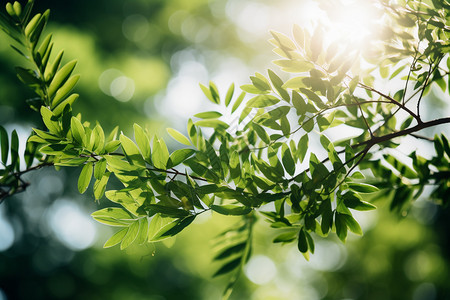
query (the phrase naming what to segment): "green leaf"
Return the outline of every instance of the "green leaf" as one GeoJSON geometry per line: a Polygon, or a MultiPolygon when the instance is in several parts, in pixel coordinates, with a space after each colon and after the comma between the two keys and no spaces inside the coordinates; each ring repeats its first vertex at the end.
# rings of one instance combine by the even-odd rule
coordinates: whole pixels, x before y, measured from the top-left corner
{"type": "Polygon", "coordinates": [[[292,154],[289,148],[286,144],[283,144],[282,147],[282,160],[284,167],[286,171],[289,175],[293,176],[295,172],[295,162],[292,156],[292,154]]]}
{"type": "Polygon", "coordinates": [[[32,70],[19,67],[16,67],[16,71],[19,78],[24,84],[31,86],[36,85],[40,85],[40,80],[36,77],[36,73],[32,70]]]}
{"type": "Polygon", "coordinates": [[[333,214],[331,205],[331,201],[328,199],[324,201],[323,201],[321,205],[320,206],[320,210],[322,214],[321,226],[321,230],[323,234],[327,235],[332,226],[333,220],[333,214]]]}
{"type": "Polygon", "coordinates": [[[137,220],[131,224],[126,234],[121,243],[120,248],[121,250],[125,249],[131,245],[136,239],[139,233],[139,220],[137,220]]]}
{"type": "Polygon", "coordinates": [[[297,154],[300,161],[302,163],[306,155],[307,151],[309,147],[309,139],[307,134],[304,134],[299,141],[297,148],[297,154]]]}
{"type": "Polygon", "coordinates": [[[195,153],[195,150],[191,149],[179,149],[175,151],[170,155],[168,163],[168,168],[172,168],[182,163],[195,153]]]}
{"type": "Polygon", "coordinates": [[[77,61],[76,60],[72,60],[61,68],[55,75],[49,86],[48,91],[49,97],[53,97],[55,94],[69,78],[77,63],[77,61]]]}
{"type": "Polygon", "coordinates": [[[116,140],[108,142],[105,146],[105,150],[104,148],[105,153],[111,153],[115,151],[119,148],[120,144],[120,141],[116,140]]]}
{"type": "MultiPolygon", "coordinates": [[[[45,146],[40,149],[40,153],[41,152],[48,155],[63,155],[63,151],[66,149],[67,145],[61,144],[50,144],[46,146],[45,146]]],[[[77,154],[76,151],[75,154],[77,154]]]]}
{"type": "Polygon", "coordinates": [[[128,230],[128,228],[123,228],[117,232],[106,241],[103,247],[104,248],[108,248],[114,246],[118,244],[122,241],[126,234],[128,230]]]}
{"type": "Polygon", "coordinates": [[[300,88],[300,91],[310,100],[316,104],[319,109],[323,109],[328,107],[323,103],[322,99],[317,95],[317,94],[310,90],[305,88],[300,88]]]}
{"type": "Polygon", "coordinates": [[[306,253],[308,250],[308,243],[305,230],[304,227],[302,227],[299,232],[298,239],[298,250],[302,253],[306,253]]]}
{"type": "Polygon", "coordinates": [[[241,92],[241,93],[233,105],[232,109],[232,113],[239,107],[245,97],[246,93],[245,92],[241,92]]]}
{"type": "Polygon", "coordinates": [[[200,118],[203,119],[215,119],[220,117],[223,115],[219,112],[213,111],[207,111],[209,112],[204,112],[195,114],[194,117],[200,118]]]}
{"type": "Polygon", "coordinates": [[[285,232],[287,233],[283,233],[274,238],[273,243],[288,243],[292,242],[296,239],[297,235],[297,232],[285,232]]]}
{"type": "Polygon", "coordinates": [[[294,77],[289,79],[284,83],[283,88],[288,89],[298,89],[302,87],[306,87],[306,86],[303,80],[307,77],[303,76],[300,76],[298,77],[294,77]]]}
{"type": "MultiPolygon", "coordinates": [[[[46,68],[44,75],[46,81],[48,82],[52,81],[61,63],[64,52],[62,49],[58,54],[54,61],[52,65],[46,68]]],[[[70,76],[70,75],[71,74],[67,75],[70,76]]]]}
{"type": "Polygon", "coordinates": [[[180,132],[172,128],[168,128],[166,129],[170,136],[176,140],[177,141],[185,145],[190,146],[192,145],[188,138],[186,137],[180,132]]]}
{"type": "Polygon", "coordinates": [[[199,83],[200,87],[205,95],[212,103],[217,104],[218,104],[217,99],[217,98],[213,96],[210,89],[204,85],[199,83]]]}
{"type": "Polygon", "coordinates": [[[245,215],[249,214],[252,210],[252,208],[244,206],[234,205],[213,205],[212,204],[211,209],[216,212],[223,215],[245,215]]]}
{"type": "Polygon", "coordinates": [[[195,216],[190,216],[180,219],[176,219],[176,220],[164,226],[153,236],[152,241],[157,241],[165,239],[173,236],[179,233],[193,222],[195,218],[195,216]]]}
{"type": "Polygon", "coordinates": [[[216,277],[230,272],[234,270],[240,266],[242,258],[240,257],[237,258],[229,262],[224,265],[218,270],[213,274],[213,277],[216,277]]]}
{"type": "Polygon", "coordinates": [[[341,241],[344,242],[345,242],[347,235],[347,227],[345,217],[341,217],[343,216],[343,214],[337,213],[335,215],[335,221],[336,233],[341,241]]]}
{"type": "Polygon", "coordinates": [[[247,244],[247,241],[245,241],[234,245],[228,246],[221,250],[213,259],[214,260],[220,260],[225,259],[233,255],[239,254],[243,252],[246,248],[247,244]]]}
{"type": "Polygon", "coordinates": [[[205,153],[208,158],[209,161],[213,171],[217,173],[217,174],[221,174],[223,173],[222,169],[221,162],[216,152],[216,151],[211,144],[207,141],[205,141],[206,152],[205,153]]]}
{"type": "Polygon", "coordinates": [[[87,162],[83,167],[78,180],[78,191],[82,194],[85,192],[89,185],[93,172],[93,166],[92,162],[87,162]]]}
{"type": "Polygon", "coordinates": [[[38,13],[29,21],[24,30],[25,35],[26,37],[30,37],[30,36],[35,29],[36,29],[42,14],[38,13]]]}
{"type": "Polygon", "coordinates": [[[308,247],[311,253],[314,253],[315,247],[314,242],[310,234],[305,229],[305,234],[307,239],[308,245],[308,247]]]}
{"type": "Polygon", "coordinates": [[[207,127],[217,129],[226,129],[230,126],[228,124],[218,119],[208,119],[204,120],[200,120],[193,123],[197,126],[202,127],[207,127]]]}
{"type": "Polygon", "coordinates": [[[128,227],[128,225],[136,218],[126,210],[122,208],[114,207],[109,207],[96,211],[90,215],[97,221],[104,224],[112,226],[128,227]]]}
{"type": "Polygon", "coordinates": [[[63,112],[66,106],[68,105],[71,107],[75,100],[77,100],[79,96],[78,94],[72,94],[54,108],[53,107],[53,112],[55,116],[60,116],[63,112]]]}
{"type": "Polygon", "coordinates": [[[139,231],[138,235],[136,239],[136,243],[140,244],[144,244],[147,240],[148,236],[149,225],[147,217],[144,217],[139,219],[139,231]]]}
{"type": "Polygon", "coordinates": [[[105,145],[105,137],[104,132],[101,126],[97,124],[94,128],[91,134],[91,143],[93,151],[98,154],[103,153],[103,152],[105,145]]]}
{"type": "MultiPolygon", "coordinates": [[[[142,205],[147,205],[150,200],[152,199],[152,195],[140,189],[136,188],[134,189],[116,190],[112,190],[106,191],[105,196],[111,201],[119,204],[129,212],[136,216],[146,216],[147,212],[142,208],[142,205]]],[[[136,181],[135,176],[132,176],[132,179],[136,181]]]]}
{"type": "Polygon", "coordinates": [[[162,170],[166,169],[169,157],[169,153],[166,145],[162,139],[160,139],[156,136],[155,135],[153,142],[153,146],[152,161],[155,167],[162,170]]]}
{"type": "Polygon", "coordinates": [[[146,164],[138,148],[134,142],[123,134],[120,134],[119,139],[125,155],[130,164],[144,167],[147,165],[146,164]]]}
{"type": "Polygon", "coordinates": [[[255,87],[259,90],[263,92],[272,90],[271,89],[271,88],[267,81],[266,82],[265,78],[263,79],[258,77],[252,76],[250,76],[250,78],[254,87],[255,87]]]}
{"type": "Polygon", "coordinates": [[[179,218],[188,216],[191,214],[187,211],[182,209],[171,207],[159,204],[150,204],[148,207],[149,214],[150,216],[159,213],[174,218],[179,218]]]}
{"type": "MultiPolygon", "coordinates": [[[[300,73],[307,72],[313,69],[315,65],[308,61],[304,60],[303,60],[302,60],[280,59],[282,60],[277,60],[273,61],[273,63],[281,67],[283,71],[290,73],[300,73]]],[[[292,82],[289,83],[292,84],[292,82]]]]}
{"type": "Polygon", "coordinates": [[[211,81],[209,83],[209,88],[211,93],[212,99],[213,97],[213,102],[217,104],[220,104],[220,98],[218,90],[215,84],[211,81]]]}
{"type": "Polygon", "coordinates": [[[263,141],[267,144],[271,143],[270,142],[270,138],[266,130],[262,128],[262,127],[255,123],[251,123],[252,128],[253,128],[256,133],[261,139],[263,141]]]}
{"type": "Polygon", "coordinates": [[[8,158],[9,152],[9,141],[7,133],[3,126],[0,125],[0,133],[1,159],[3,164],[6,164],[8,158]]]}
{"type": "Polygon", "coordinates": [[[307,132],[311,132],[314,128],[315,122],[314,124],[314,119],[312,118],[308,118],[310,119],[305,120],[301,125],[303,129],[307,132]]]}
{"type": "Polygon", "coordinates": [[[290,123],[287,117],[288,116],[283,116],[280,120],[280,124],[282,132],[285,137],[289,137],[289,136],[291,133],[290,123]]]}
{"type": "Polygon", "coordinates": [[[283,82],[281,79],[276,73],[269,69],[268,72],[269,77],[273,85],[278,93],[285,101],[290,102],[290,98],[289,94],[283,87],[283,82]]]}
{"type": "Polygon", "coordinates": [[[13,130],[11,136],[11,166],[18,171],[20,170],[19,150],[19,139],[16,130],[13,130]]]}
{"type": "Polygon", "coordinates": [[[327,150],[328,150],[329,146],[331,143],[329,139],[323,134],[320,137],[320,142],[324,149],[327,150]]]}
{"type": "Polygon", "coordinates": [[[105,192],[106,186],[107,184],[111,173],[109,172],[105,172],[103,176],[99,179],[97,179],[94,183],[94,196],[96,200],[98,200],[102,198],[105,192]]]}
{"type": "Polygon", "coordinates": [[[378,188],[372,185],[363,183],[359,183],[351,182],[353,183],[348,183],[348,185],[350,189],[360,193],[370,193],[377,192],[378,190],[378,188]]]}
{"type": "Polygon", "coordinates": [[[85,139],[85,131],[84,127],[79,119],[75,117],[72,117],[71,120],[71,129],[72,135],[76,142],[81,145],[85,145],[84,141],[85,139]]]}
{"type": "Polygon", "coordinates": [[[281,100],[276,97],[271,95],[260,95],[251,99],[247,102],[246,107],[261,108],[271,106],[278,103],[281,100]]]}
{"type": "Polygon", "coordinates": [[[306,112],[306,104],[304,100],[301,96],[301,95],[296,92],[297,91],[292,91],[292,103],[294,106],[294,107],[296,110],[297,115],[301,116],[305,114],[306,112]]]}
{"type": "Polygon", "coordinates": [[[281,49],[282,48],[283,48],[287,50],[294,50],[296,49],[296,45],[294,44],[290,38],[283,34],[282,33],[271,30],[270,31],[271,34],[278,43],[281,49]]]}
{"type": "Polygon", "coordinates": [[[232,83],[229,88],[226,95],[225,100],[225,104],[227,108],[230,103],[232,99],[234,92],[235,87],[234,83],[232,83]]]}
{"type": "Polygon", "coordinates": [[[53,113],[47,107],[43,106],[42,106],[40,110],[41,115],[44,123],[51,133],[58,135],[60,133],[61,129],[57,121],[55,121],[55,117],[53,113]]]}
{"type": "Polygon", "coordinates": [[[42,33],[42,32],[46,25],[48,20],[50,10],[48,8],[42,15],[39,19],[37,24],[36,25],[32,30],[30,33],[29,38],[33,45],[37,44],[42,33]]]}
{"type": "Polygon", "coordinates": [[[80,76],[81,75],[75,75],[71,77],[57,90],[57,91],[52,101],[52,107],[55,107],[65,100],[65,98],[72,90],[79,80],[80,76]]]}
{"type": "Polygon", "coordinates": [[[344,220],[348,228],[351,231],[356,234],[361,235],[363,234],[362,230],[360,226],[356,220],[350,215],[346,214],[340,214],[340,215],[344,220]]]}

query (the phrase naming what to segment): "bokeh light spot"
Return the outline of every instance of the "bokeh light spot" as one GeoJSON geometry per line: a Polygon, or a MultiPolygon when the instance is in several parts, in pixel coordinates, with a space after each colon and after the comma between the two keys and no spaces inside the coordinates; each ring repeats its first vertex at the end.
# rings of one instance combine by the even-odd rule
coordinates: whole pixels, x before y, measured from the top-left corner
{"type": "Polygon", "coordinates": [[[127,17],[123,22],[122,27],[122,31],[124,36],[131,41],[135,42],[139,42],[145,39],[150,30],[149,24],[147,19],[142,15],[136,14],[127,17]]]}
{"type": "Polygon", "coordinates": [[[98,83],[101,90],[106,94],[113,97],[117,100],[122,102],[126,102],[130,100],[133,96],[135,91],[135,85],[134,81],[130,78],[126,76],[120,71],[116,69],[108,69],[101,74],[98,80],[98,83]]]}
{"type": "Polygon", "coordinates": [[[271,259],[266,256],[261,255],[253,256],[245,267],[245,273],[249,280],[250,280],[256,284],[262,285],[267,283],[274,279],[277,273],[277,269],[274,263],[271,259]]]}
{"type": "Polygon", "coordinates": [[[87,213],[82,211],[78,205],[73,202],[65,200],[58,200],[49,208],[49,222],[52,229],[58,239],[66,246],[76,251],[82,250],[88,248],[94,243],[96,236],[96,228],[94,223],[87,213]]]}
{"type": "Polygon", "coordinates": [[[135,85],[133,80],[125,76],[122,76],[115,78],[111,83],[110,87],[111,95],[115,98],[120,101],[125,102],[129,101],[133,96],[135,89],[135,85]]]}

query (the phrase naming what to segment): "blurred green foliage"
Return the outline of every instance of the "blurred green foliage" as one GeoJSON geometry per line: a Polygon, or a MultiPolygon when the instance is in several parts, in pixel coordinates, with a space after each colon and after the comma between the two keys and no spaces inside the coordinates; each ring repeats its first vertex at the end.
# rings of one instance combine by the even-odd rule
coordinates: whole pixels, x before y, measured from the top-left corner
{"type": "MultiPolygon", "coordinates": [[[[79,175],[70,170],[49,175],[63,177],[61,189],[49,194],[40,194],[34,189],[3,203],[0,212],[13,226],[16,238],[13,245],[0,253],[0,299],[97,299],[105,297],[115,299],[211,299],[220,297],[223,280],[209,280],[216,266],[210,266],[211,254],[201,252],[210,239],[223,229],[221,219],[205,220],[209,226],[195,225],[169,248],[161,244],[158,248],[132,248],[126,253],[113,249],[102,250],[98,245],[78,252],[65,245],[45,226],[46,210],[57,198],[72,198],[92,211],[94,207],[86,197],[80,197],[69,179],[79,175]]],[[[135,122],[147,125],[156,129],[162,126],[157,113],[145,114],[143,108],[145,101],[165,87],[172,73],[169,59],[177,50],[192,46],[193,42],[169,30],[169,19],[179,10],[207,20],[214,26],[225,22],[222,17],[212,14],[207,1],[134,1],[88,1],[68,2],[38,1],[39,9],[52,8],[52,20],[49,28],[55,35],[56,44],[66,49],[66,57],[79,59],[78,70],[84,76],[77,88],[84,98],[75,106],[87,119],[98,120],[107,128],[117,124],[127,126],[135,122]],[[99,76],[108,69],[116,69],[134,81],[136,90],[130,103],[120,102],[102,92],[98,86],[99,76]],[[123,33],[124,20],[136,14],[147,16],[151,30],[145,38],[131,41],[123,33]]],[[[293,255],[291,246],[271,247],[270,259],[274,260],[278,270],[268,283],[259,285],[247,280],[240,282],[233,296],[237,299],[449,299],[449,237],[444,229],[449,227],[448,209],[434,213],[433,207],[427,207],[431,212],[428,218],[421,217],[422,210],[401,220],[385,210],[378,211],[374,217],[377,224],[366,230],[364,238],[352,238],[345,249],[337,244],[324,244],[324,256],[334,250],[344,262],[326,270],[300,262],[286,266],[286,257],[293,255]]],[[[2,125],[41,122],[36,114],[32,114],[23,100],[32,95],[29,91],[18,89],[13,70],[17,58],[1,43],[0,48],[0,118],[2,125]]],[[[256,229],[255,255],[266,253],[272,239],[266,237],[263,227],[256,229]]],[[[235,35],[230,35],[233,52],[251,52],[235,35]]]]}

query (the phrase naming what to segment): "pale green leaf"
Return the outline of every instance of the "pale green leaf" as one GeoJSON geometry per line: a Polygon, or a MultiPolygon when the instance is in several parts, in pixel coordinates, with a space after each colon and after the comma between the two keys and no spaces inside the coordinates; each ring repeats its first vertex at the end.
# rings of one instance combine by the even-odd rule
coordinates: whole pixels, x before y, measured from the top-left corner
{"type": "Polygon", "coordinates": [[[177,141],[185,145],[190,146],[192,145],[188,138],[186,137],[180,132],[175,129],[171,128],[168,128],[166,129],[170,136],[176,140],[177,141]]]}
{"type": "Polygon", "coordinates": [[[118,244],[122,241],[126,234],[128,230],[128,228],[123,228],[117,232],[106,241],[103,247],[104,248],[108,248],[114,246],[118,244]]]}
{"type": "Polygon", "coordinates": [[[83,167],[78,180],[78,191],[82,194],[85,192],[88,187],[92,177],[93,171],[93,167],[92,162],[87,162],[83,167]]]}

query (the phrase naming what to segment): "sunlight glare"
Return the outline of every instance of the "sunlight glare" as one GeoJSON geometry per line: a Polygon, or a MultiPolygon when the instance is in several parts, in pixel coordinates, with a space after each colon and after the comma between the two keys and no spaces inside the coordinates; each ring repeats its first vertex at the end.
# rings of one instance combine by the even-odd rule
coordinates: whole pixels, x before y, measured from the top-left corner
{"type": "Polygon", "coordinates": [[[341,41],[343,43],[352,45],[355,48],[363,48],[367,40],[377,29],[377,25],[380,23],[381,19],[378,9],[373,0],[343,0],[341,1],[322,1],[317,10],[322,9],[322,13],[317,12],[320,22],[326,26],[326,30],[324,34],[324,38],[327,43],[331,43],[337,40],[341,41]]]}

